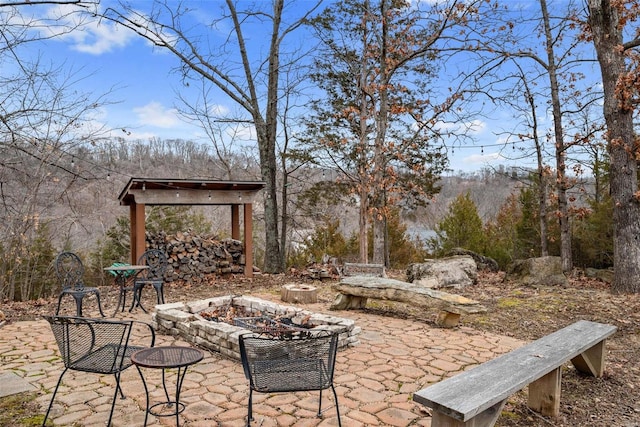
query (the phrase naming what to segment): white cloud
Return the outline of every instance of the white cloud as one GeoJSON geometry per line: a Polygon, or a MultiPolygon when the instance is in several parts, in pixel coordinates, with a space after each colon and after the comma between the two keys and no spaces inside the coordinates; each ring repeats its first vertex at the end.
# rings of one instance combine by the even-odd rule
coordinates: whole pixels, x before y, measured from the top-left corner
{"type": "Polygon", "coordinates": [[[96,55],[112,51],[117,48],[121,48],[129,44],[131,40],[138,37],[131,32],[108,23],[104,23],[94,24],[86,27],[85,31],[73,33],[73,38],[75,42],[72,47],[72,49],[85,53],[96,55]]]}
{"type": "Polygon", "coordinates": [[[139,125],[146,125],[164,128],[170,128],[179,125],[181,122],[178,116],[178,112],[174,109],[166,109],[163,105],[158,102],[151,102],[143,106],[132,109],[137,116],[139,125]]]}
{"type": "Polygon", "coordinates": [[[55,36],[59,39],[71,44],[71,49],[81,52],[98,55],[126,46],[138,36],[131,31],[118,26],[112,22],[96,19],[87,19],[85,15],[79,15],[73,12],[78,10],[72,5],[60,5],[48,9],[46,14],[43,18],[43,23],[54,21],[56,25],[48,25],[46,30],[50,36],[55,36]]]}
{"type": "Polygon", "coordinates": [[[448,132],[454,134],[464,134],[469,135],[476,134],[481,134],[487,127],[487,123],[481,120],[476,119],[468,122],[457,123],[447,122],[439,122],[433,127],[437,130],[444,132],[448,132]]]}

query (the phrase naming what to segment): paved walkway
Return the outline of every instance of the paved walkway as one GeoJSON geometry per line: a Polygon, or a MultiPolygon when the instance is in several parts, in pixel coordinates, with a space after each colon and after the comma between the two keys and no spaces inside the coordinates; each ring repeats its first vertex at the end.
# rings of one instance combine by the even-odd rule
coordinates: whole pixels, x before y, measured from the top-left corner
{"type": "MultiPolygon", "coordinates": [[[[337,315],[354,319],[362,329],[359,346],[339,351],[334,380],[339,398],[342,425],[346,427],[373,426],[430,426],[431,420],[425,408],[411,401],[412,393],[442,379],[522,345],[519,341],[466,328],[448,329],[435,328],[426,323],[342,310],[337,315]]],[[[247,408],[248,384],[239,361],[227,359],[216,353],[207,352],[204,360],[188,369],[180,399],[187,407],[180,417],[181,426],[244,426],[247,408]]],[[[63,366],[50,327],[45,320],[10,323],[0,328],[0,374],[15,373],[40,390],[38,401],[45,411],[63,366]]],[[[108,418],[115,382],[113,377],[69,371],[65,375],[50,416],[58,426],[89,426],[104,425],[108,418]]],[[[318,392],[270,394],[254,393],[254,426],[295,426],[299,427],[338,426],[332,393],[324,391],[323,398],[324,419],[316,418],[318,392]]],[[[132,368],[122,373],[121,386],[127,398],[116,402],[113,426],[143,426],[145,398],[143,386],[136,369],[132,368]]],[[[156,345],[188,345],[169,336],[158,335],[156,345]]],[[[160,370],[145,370],[145,376],[151,384],[161,385],[160,370]]],[[[175,418],[150,418],[149,426],[175,425],[175,418]]],[[[151,317],[139,311],[116,316],[148,321],[151,317]]],[[[305,309],[327,312],[327,304],[305,305],[305,309]]],[[[156,399],[162,395],[161,386],[151,393],[156,399]]]]}

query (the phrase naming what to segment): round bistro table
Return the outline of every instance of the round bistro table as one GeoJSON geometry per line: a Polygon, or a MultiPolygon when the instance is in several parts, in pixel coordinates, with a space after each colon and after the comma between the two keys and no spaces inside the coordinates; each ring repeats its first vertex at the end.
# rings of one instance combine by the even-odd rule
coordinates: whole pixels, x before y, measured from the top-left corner
{"type": "MultiPolygon", "coordinates": [[[[126,291],[131,290],[133,294],[133,286],[127,287],[126,283],[128,276],[135,276],[138,272],[150,268],[146,265],[128,265],[110,266],[102,269],[115,274],[115,281],[119,288],[119,294],[118,301],[113,317],[116,315],[120,307],[122,307],[122,312],[124,312],[126,301],[126,291]]],[[[146,311],[140,302],[140,295],[135,295],[134,292],[132,305],[129,310],[130,313],[136,304],[146,313],[146,311]]]]}
{"type": "Polygon", "coordinates": [[[131,355],[132,362],[138,370],[144,386],[146,397],[146,409],[144,425],[146,427],[149,414],[159,417],[167,417],[176,415],[176,426],[179,426],[179,414],[184,411],[185,405],[179,401],[182,384],[188,367],[201,361],[204,356],[204,352],[195,348],[179,346],[161,346],[138,350],[131,355]],[[162,369],[162,385],[165,393],[166,401],[161,402],[150,405],[148,388],[143,374],[141,368],[162,369]],[[177,373],[175,395],[175,400],[170,399],[166,383],[165,370],[178,368],[177,373]],[[161,407],[168,408],[175,408],[170,412],[163,412],[161,407]]]}

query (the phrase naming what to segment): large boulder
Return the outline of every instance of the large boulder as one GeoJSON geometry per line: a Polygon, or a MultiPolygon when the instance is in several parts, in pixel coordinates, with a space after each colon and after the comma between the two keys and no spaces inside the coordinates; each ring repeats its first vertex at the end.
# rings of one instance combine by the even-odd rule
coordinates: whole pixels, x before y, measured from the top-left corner
{"type": "Polygon", "coordinates": [[[493,272],[499,272],[499,265],[494,259],[463,248],[453,248],[445,255],[449,256],[453,256],[466,255],[472,257],[476,263],[478,270],[487,270],[493,272]]]}
{"type": "Polygon", "coordinates": [[[565,286],[569,283],[567,277],[563,274],[561,257],[553,256],[542,257],[519,260],[515,260],[508,268],[504,280],[507,281],[516,281],[525,285],[532,286],[543,285],[547,286],[560,285],[565,286]]]}
{"type": "Polygon", "coordinates": [[[459,289],[476,283],[478,270],[476,263],[471,256],[455,256],[446,258],[427,260],[422,263],[417,263],[409,265],[407,269],[407,281],[414,284],[434,289],[443,288],[454,288],[459,289]]]}

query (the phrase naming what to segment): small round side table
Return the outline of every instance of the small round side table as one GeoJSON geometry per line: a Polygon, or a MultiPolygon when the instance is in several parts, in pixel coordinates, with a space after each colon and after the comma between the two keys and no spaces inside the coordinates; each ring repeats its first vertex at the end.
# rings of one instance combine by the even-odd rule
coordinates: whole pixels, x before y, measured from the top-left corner
{"type": "Polygon", "coordinates": [[[176,426],[179,426],[179,414],[184,411],[185,405],[180,402],[180,394],[182,385],[188,366],[195,364],[202,360],[204,356],[204,352],[195,348],[179,346],[162,346],[138,350],[131,355],[132,362],[138,370],[144,386],[146,397],[146,409],[144,425],[146,427],[149,414],[159,417],[176,416],[176,426]],[[150,405],[148,388],[141,368],[162,369],[162,383],[166,398],[166,401],[161,402],[150,405]],[[171,400],[167,389],[165,371],[168,369],[174,369],[178,368],[176,383],[175,400],[171,400]],[[173,407],[176,409],[169,413],[165,412],[161,412],[161,406],[166,407],[173,407]]]}

